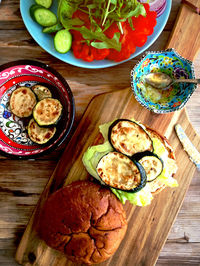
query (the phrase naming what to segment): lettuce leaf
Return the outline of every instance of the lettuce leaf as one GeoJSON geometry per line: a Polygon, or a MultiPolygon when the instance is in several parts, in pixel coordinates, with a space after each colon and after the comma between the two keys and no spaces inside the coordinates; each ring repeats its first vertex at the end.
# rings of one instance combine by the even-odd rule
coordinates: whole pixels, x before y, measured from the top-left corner
{"type": "Polygon", "coordinates": [[[85,167],[89,173],[91,175],[100,181],[101,181],[96,171],[96,167],[100,159],[106,154],[111,151],[113,151],[113,149],[109,142],[107,141],[103,144],[89,147],[85,153],[84,154],[82,160],[85,167]]]}
{"type": "MultiPolygon", "coordinates": [[[[99,129],[105,141],[104,144],[89,147],[85,153],[82,160],[84,165],[89,173],[91,175],[98,180],[103,184],[104,184],[99,177],[96,171],[96,167],[99,161],[103,156],[109,152],[113,151],[112,147],[108,140],[108,132],[110,126],[115,120],[112,121],[101,125],[100,124],[99,129]]],[[[152,138],[154,148],[154,152],[160,157],[161,157],[164,162],[164,168],[162,174],[158,177],[159,181],[167,186],[172,187],[177,187],[178,185],[177,181],[171,175],[175,172],[177,167],[175,161],[172,159],[168,158],[168,152],[161,141],[155,138],[152,138]]],[[[135,193],[128,192],[112,188],[110,188],[112,192],[116,195],[123,204],[128,200],[131,204],[139,206],[146,206],[150,204],[153,197],[150,188],[149,183],[147,183],[146,186],[139,191],[135,193]]],[[[134,122],[136,120],[130,119],[134,122]]]]}
{"type": "Polygon", "coordinates": [[[153,197],[147,185],[143,188],[143,189],[135,193],[127,192],[120,190],[116,190],[118,189],[111,188],[111,190],[119,199],[124,205],[127,199],[131,204],[139,206],[146,206],[150,204],[153,197]]]}

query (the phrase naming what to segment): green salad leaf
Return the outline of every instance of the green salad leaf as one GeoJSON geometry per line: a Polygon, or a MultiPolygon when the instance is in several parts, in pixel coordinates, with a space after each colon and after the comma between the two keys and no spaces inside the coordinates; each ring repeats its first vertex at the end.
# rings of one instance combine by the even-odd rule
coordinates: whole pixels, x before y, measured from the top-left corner
{"type": "Polygon", "coordinates": [[[84,154],[82,160],[85,167],[90,174],[91,175],[100,181],[101,181],[96,171],[96,167],[101,158],[109,152],[114,150],[113,149],[109,142],[107,141],[103,144],[89,147],[87,151],[84,154]]]}
{"type": "MultiPolygon", "coordinates": [[[[83,163],[89,174],[98,180],[103,184],[102,180],[100,178],[97,173],[96,169],[97,165],[101,158],[109,152],[113,151],[112,147],[108,140],[108,133],[110,125],[116,120],[100,125],[99,129],[101,133],[104,138],[105,143],[98,145],[89,147],[84,154],[82,159],[83,163]]],[[[159,177],[157,177],[160,183],[164,184],[170,187],[177,187],[178,185],[177,181],[172,177],[172,173],[174,172],[177,167],[175,161],[172,159],[168,158],[168,153],[163,144],[160,140],[156,138],[152,138],[154,149],[154,153],[161,157],[164,162],[164,167],[163,171],[159,177]]],[[[118,197],[120,201],[124,204],[127,200],[134,205],[141,206],[146,206],[150,204],[153,197],[150,188],[151,187],[150,183],[147,183],[146,186],[139,191],[135,193],[119,190],[114,188],[110,188],[113,193],[118,197]]],[[[129,120],[135,121],[133,118],[129,120]]]]}
{"type": "Polygon", "coordinates": [[[121,33],[123,34],[123,28],[121,23],[127,19],[130,25],[133,30],[132,20],[130,18],[134,16],[138,17],[139,15],[146,16],[146,12],[144,7],[141,3],[136,0],[58,0],[58,9],[57,13],[60,23],[68,30],[72,29],[80,32],[87,43],[89,43],[94,47],[100,49],[107,49],[112,48],[118,51],[122,50],[121,49],[121,44],[119,40],[120,36],[120,33],[115,33],[112,39],[109,39],[103,32],[110,27],[114,22],[116,22],[121,33]],[[77,18],[72,20],[72,15],[76,10],[80,10],[88,15],[91,25],[89,29],[83,25],[84,22],[77,18]]]}

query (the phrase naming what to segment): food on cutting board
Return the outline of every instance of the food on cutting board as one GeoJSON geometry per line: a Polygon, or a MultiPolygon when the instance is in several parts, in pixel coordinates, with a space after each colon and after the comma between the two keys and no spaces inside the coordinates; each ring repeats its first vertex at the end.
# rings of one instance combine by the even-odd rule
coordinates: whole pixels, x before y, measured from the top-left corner
{"type": "Polygon", "coordinates": [[[67,256],[67,258],[76,263],[94,264],[102,262],[111,257],[118,248],[127,230],[127,222],[125,212],[121,203],[109,189],[93,182],[87,181],[76,181],[55,192],[48,198],[43,207],[39,220],[39,227],[38,231],[40,236],[49,246],[62,252],[67,256]]]}
{"type": "Polygon", "coordinates": [[[56,125],[60,119],[62,115],[62,111],[63,107],[59,100],[52,97],[51,91],[48,87],[43,84],[37,84],[31,87],[19,87],[12,92],[9,103],[11,112],[20,118],[26,118],[30,117],[30,119],[27,128],[28,135],[30,139],[34,142],[38,144],[43,144],[47,143],[51,139],[52,139],[56,132],[56,125]]]}
{"type": "Polygon", "coordinates": [[[100,126],[100,132],[105,140],[103,144],[92,146],[88,148],[83,157],[83,163],[89,173],[103,185],[109,186],[112,191],[120,200],[123,204],[127,200],[134,205],[143,206],[150,204],[154,194],[161,192],[166,186],[175,187],[179,185],[174,177],[177,170],[175,155],[172,148],[167,139],[154,130],[132,119],[117,119],[117,120],[104,124],[100,126]]]}
{"type": "Polygon", "coordinates": [[[138,124],[134,122],[127,119],[122,119],[124,120],[117,120],[114,122],[112,124],[109,128],[109,132],[108,136],[110,144],[112,145],[114,149],[128,156],[132,156],[137,153],[140,152],[149,151],[153,151],[153,144],[152,140],[147,132],[138,124]]]}
{"type": "Polygon", "coordinates": [[[10,109],[12,113],[21,118],[27,117],[31,116],[33,109],[37,101],[36,102],[36,97],[32,90],[30,88],[21,86],[23,87],[18,87],[17,89],[13,91],[10,97],[10,109]]]}
{"type": "Polygon", "coordinates": [[[107,59],[119,62],[128,59],[135,51],[137,47],[142,47],[147,41],[148,36],[152,35],[157,21],[156,22],[157,13],[151,9],[148,3],[141,3],[137,0],[133,1],[112,1],[108,0],[100,1],[92,0],[84,2],[84,0],[74,1],[63,0],[57,1],[57,19],[53,15],[51,10],[47,8],[48,4],[44,4],[45,0],[43,0],[39,5],[37,0],[36,3],[30,7],[30,15],[38,24],[44,27],[43,30],[44,33],[53,33],[54,43],[55,49],[60,53],[66,53],[71,49],[72,49],[74,56],[79,59],[90,62],[94,60],[100,60],[107,59]]]}

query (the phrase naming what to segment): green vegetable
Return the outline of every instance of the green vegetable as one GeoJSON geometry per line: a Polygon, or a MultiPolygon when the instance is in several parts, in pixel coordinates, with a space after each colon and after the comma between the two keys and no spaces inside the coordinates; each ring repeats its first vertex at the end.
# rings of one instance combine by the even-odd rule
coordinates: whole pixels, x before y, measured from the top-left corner
{"type": "Polygon", "coordinates": [[[55,25],[43,28],[42,32],[43,30],[43,33],[50,33],[48,34],[56,32],[64,28],[63,27],[60,23],[58,23],[56,24],[55,25]]]}
{"type": "MultiPolygon", "coordinates": [[[[90,175],[101,181],[96,171],[96,168],[99,161],[104,155],[114,150],[108,140],[108,133],[110,125],[115,121],[111,121],[113,122],[106,123],[99,126],[101,134],[103,135],[105,141],[104,144],[89,147],[87,151],[83,154],[83,163],[90,175]]],[[[154,149],[154,153],[162,159],[164,163],[164,167],[161,175],[158,176],[157,179],[164,184],[171,187],[174,187],[178,186],[177,180],[172,177],[172,172],[174,172],[174,169],[177,168],[175,161],[172,159],[168,158],[167,152],[164,146],[161,141],[155,138],[152,138],[154,149]]],[[[112,192],[116,195],[123,204],[128,200],[131,203],[138,206],[145,206],[150,204],[153,197],[150,188],[150,182],[138,192],[134,193],[129,192],[111,188],[112,192]]],[[[134,121],[136,120],[131,120],[134,121]]]]}
{"type": "Polygon", "coordinates": [[[51,0],[35,0],[36,4],[40,5],[46,8],[50,8],[52,4],[53,1],[51,0]]]}
{"type": "Polygon", "coordinates": [[[38,8],[41,8],[41,6],[36,4],[32,4],[34,5],[31,5],[30,10],[29,8],[30,16],[31,16],[33,20],[35,20],[34,13],[38,8]]]}
{"type": "Polygon", "coordinates": [[[94,47],[100,49],[108,48],[112,48],[118,51],[122,50],[121,49],[121,44],[119,41],[120,34],[115,34],[111,41],[104,33],[105,30],[109,28],[112,24],[114,22],[118,23],[118,26],[122,33],[124,32],[120,23],[128,19],[131,27],[133,28],[132,22],[129,18],[133,17],[133,16],[137,17],[140,15],[146,16],[146,12],[144,6],[136,0],[124,1],[126,0],[63,0],[59,0],[57,15],[60,22],[67,30],[73,29],[79,31],[80,31],[84,39],[88,42],[94,47]],[[89,16],[91,26],[90,29],[86,28],[85,26],[79,27],[82,23],[80,19],[72,19],[72,15],[76,10],[80,10],[85,13],[89,16]],[[97,17],[99,19],[99,23],[96,22],[97,17]]]}
{"type": "Polygon", "coordinates": [[[66,53],[70,50],[72,43],[72,36],[70,32],[66,29],[65,29],[58,31],[55,36],[54,39],[54,44],[56,51],[58,51],[60,53],[66,53]]]}
{"type": "Polygon", "coordinates": [[[30,7],[30,13],[32,13],[32,16],[36,22],[42,26],[46,27],[54,25],[57,23],[57,18],[55,14],[51,11],[50,10],[43,7],[37,7],[33,8],[32,6],[32,10],[30,7]]]}
{"type": "MultiPolygon", "coordinates": [[[[113,151],[113,149],[108,140],[103,144],[89,147],[87,151],[84,153],[83,158],[82,160],[85,167],[89,173],[91,175],[101,182],[101,180],[97,173],[96,168],[98,163],[101,158],[109,152],[113,151]]],[[[151,192],[150,194],[149,188],[145,186],[144,188],[136,193],[128,192],[112,188],[111,187],[112,192],[116,195],[123,204],[128,200],[133,204],[140,206],[145,206],[149,204],[150,204],[152,197],[153,199],[151,192]]]]}

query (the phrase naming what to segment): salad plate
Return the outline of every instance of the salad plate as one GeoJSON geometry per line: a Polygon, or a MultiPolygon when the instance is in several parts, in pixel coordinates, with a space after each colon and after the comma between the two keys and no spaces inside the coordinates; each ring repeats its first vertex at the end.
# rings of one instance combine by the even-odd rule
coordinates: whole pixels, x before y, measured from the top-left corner
{"type": "MultiPolygon", "coordinates": [[[[41,47],[48,53],[66,63],[79,67],[91,69],[97,69],[111,67],[120,64],[129,60],[141,54],[153,44],[159,36],[163,30],[166,24],[171,10],[172,0],[166,1],[166,5],[163,13],[157,17],[157,23],[155,27],[154,26],[154,31],[152,35],[148,37],[147,41],[143,47],[137,47],[135,53],[132,54],[129,59],[123,61],[117,62],[109,60],[95,60],[91,62],[87,62],[80,59],[75,58],[72,51],[65,54],[61,54],[56,51],[54,47],[54,40],[50,34],[46,34],[42,32],[42,27],[33,20],[30,15],[29,10],[31,5],[35,4],[35,0],[26,1],[28,0],[20,0],[20,9],[23,21],[27,29],[33,38],[38,44],[41,47]]],[[[57,5],[58,1],[53,1],[53,5],[52,5],[51,9],[55,14],[57,10],[57,5]]]]}

